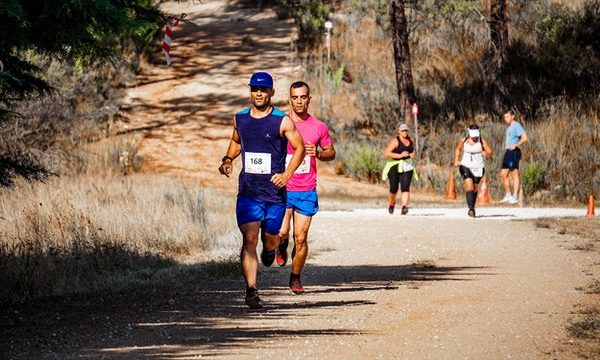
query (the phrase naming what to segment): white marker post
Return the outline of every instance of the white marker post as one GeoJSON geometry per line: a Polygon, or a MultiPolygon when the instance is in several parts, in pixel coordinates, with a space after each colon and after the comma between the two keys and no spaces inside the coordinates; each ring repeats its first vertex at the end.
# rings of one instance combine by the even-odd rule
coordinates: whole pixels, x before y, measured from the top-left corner
{"type": "Polygon", "coordinates": [[[414,102],[411,107],[411,115],[412,113],[414,119],[415,135],[415,149],[418,155],[419,153],[419,144],[418,125],[418,105],[414,102]]]}
{"type": "Polygon", "coordinates": [[[326,32],[325,37],[326,35],[325,43],[327,51],[327,59],[328,65],[330,64],[331,52],[331,30],[333,26],[333,23],[329,20],[327,20],[324,24],[325,30],[326,28],[326,32]]]}

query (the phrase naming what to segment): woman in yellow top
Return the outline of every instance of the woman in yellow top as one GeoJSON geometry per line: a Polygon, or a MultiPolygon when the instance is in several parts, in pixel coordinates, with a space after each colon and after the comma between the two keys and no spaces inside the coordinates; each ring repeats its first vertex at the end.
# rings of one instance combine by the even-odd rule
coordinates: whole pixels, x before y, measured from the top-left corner
{"type": "Polygon", "coordinates": [[[469,209],[467,214],[471,217],[475,217],[475,205],[477,194],[478,186],[485,172],[484,163],[484,158],[492,158],[492,150],[487,142],[481,138],[478,125],[471,125],[468,130],[468,136],[459,140],[455,147],[454,166],[459,167],[459,171],[464,181],[467,202],[469,209]],[[462,151],[462,159],[460,156],[462,151]]]}
{"type": "Polygon", "coordinates": [[[389,197],[389,213],[393,214],[396,202],[396,196],[400,186],[402,207],[401,213],[404,215],[408,213],[410,193],[409,193],[411,181],[416,174],[412,160],[416,154],[413,140],[409,136],[409,128],[407,124],[403,123],[398,126],[398,135],[391,139],[382,153],[388,160],[382,174],[383,180],[389,179],[390,190],[389,197]]]}

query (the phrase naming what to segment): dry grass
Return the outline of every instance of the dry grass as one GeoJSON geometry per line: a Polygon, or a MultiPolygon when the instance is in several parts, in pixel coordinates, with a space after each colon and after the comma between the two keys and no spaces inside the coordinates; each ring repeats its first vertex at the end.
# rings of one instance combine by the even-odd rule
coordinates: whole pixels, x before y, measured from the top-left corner
{"type": "Polygon", "coordinates": [[[579,319],[573,321],[568,325],[567,329],[570,335],[573,337],[596,341],[600,341],[600,307],[592,307],[582,310],[579,314],[579,319]]]}
{"type": "Polygon", "coordinates": [[[573,234],[580,239],[589,241],[597,245],[600,252],[600,218],[596,217],[581,217],[579,218],[542,218],[535,221],[535,226],[539,228],[544,228],[552,230],[562,234],[573,234]]]}
{"type": "Polygon", "coordinates": [[[218,235],[234,229],[233,219],[220,217],[216,211],[227,206],[216,196],[192,184],[165,178],[135,175],[124,177],[84,176],[54,179],[46,183],[20,183],[12,190],[0,188],[0,302],[25,301],[33,298],[105,288],[112,288],[123,282],[129,282],[137,276],[146,278],[158,269],[172,266],[185,261],[191,256],[209,249],[218,235]]]}

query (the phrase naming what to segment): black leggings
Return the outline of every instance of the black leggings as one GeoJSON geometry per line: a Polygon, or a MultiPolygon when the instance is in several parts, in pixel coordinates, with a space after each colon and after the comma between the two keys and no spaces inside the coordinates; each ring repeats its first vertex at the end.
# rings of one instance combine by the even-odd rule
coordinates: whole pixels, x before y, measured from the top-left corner
{"type": "Polygon", "coordinates": [[[400,188],[402,192],[408,192],[410,188],[411,181],[413,176],[413,170],[401,173],[398,173],[398,165],[394,165],[388,172],[388,177],[390,185],[390,193],[396,194],[400,188]]]}

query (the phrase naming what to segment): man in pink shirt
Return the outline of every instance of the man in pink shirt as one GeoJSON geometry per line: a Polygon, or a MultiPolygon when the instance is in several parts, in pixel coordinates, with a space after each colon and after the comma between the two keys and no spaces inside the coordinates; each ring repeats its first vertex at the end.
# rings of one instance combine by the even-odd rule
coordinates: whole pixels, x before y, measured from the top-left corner
{"type": "MultiPolygon", "coordinates": [[[[276,254],[276,260],[279,266],[284,266],[288,258],[287,249],[289,241],[290,225],[293,217],[294,235],[294,247],[292,253],[292,262],[289,286],[291,291],[295,294],[301,294],[305,291],[302,285],[300,278],[308,253],[307,237],[312,218],[318,211],[318,199],[316,190],[317,184],[317,169],[316,160],[329,161],[335,159],[335,150],[326,124],[322,122],[312,115],[308,113],[308,109],[311,97],[309,87],[305,82],[299,81],[293,83],[290,87],[290,93],[289,102],[292,110],[289,115],[304,140],[306,157],[287,183],[287,197],[286,212],[280,232],[281,241],[276,254]]],[[[293,148],[288,145],[287,152],[288,162],[294,152],[293,148]]]]}

